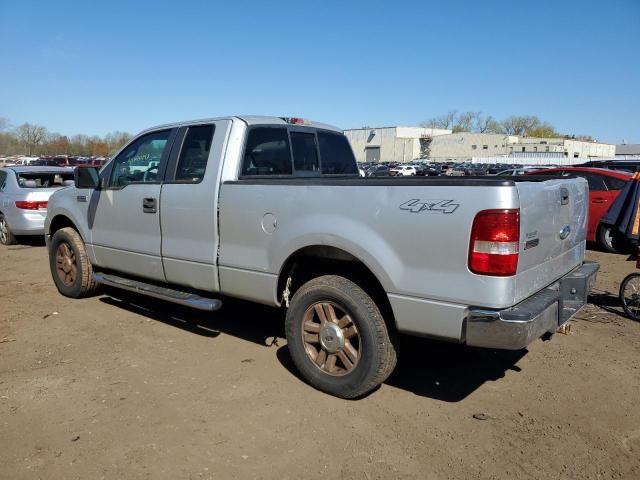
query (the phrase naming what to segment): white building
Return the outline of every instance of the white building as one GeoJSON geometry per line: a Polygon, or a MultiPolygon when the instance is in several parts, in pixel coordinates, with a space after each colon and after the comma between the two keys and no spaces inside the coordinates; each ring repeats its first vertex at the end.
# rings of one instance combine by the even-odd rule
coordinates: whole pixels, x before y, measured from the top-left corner
{"type": "Polygon", "coordinates": [[[398,127],[362,128],[345,130],[344,133],[349,140],[354,151],[357,162],[374,162],[385,161],[408,162],[422,157],[425,153],[425,148],[432,139],[438,136],[450,134],[452,130],[415,127],[398,127]]]}
{"type": "Polygon", "coordinates": [[[519,137],[500,134],[488,134],[478,133],[462,132],[442,136],[434,137],[429,146],[429,159],[436,162],[455,161],[466,161],[476,157],[482,157],[505,156],[512,152],[511,146],[519,141],[519,137]]]}
{"type": "Polygon", "coordinates": [[[624,143],[616,145],[615,156],[623,159],[625,158],[640,157],[640,144],[628,144],[624,143]]]}
{"type": "Polygon", "coordinates": [[[464,161],[486,157],[496,157],[503,156],[532,158],[533,157],[583,159],[614,156],[615,145],[595,142],[561,138],[531,138],[505,135],[501,134],[486,134],[463,132],[434,138],[430,146],[430,161],[464,161]]]}
{"type": "Polygon", "coordinates": [[[610,157],[615,156],[616,146],[612,144],[608,144],[591,141],[583,141],[571,139],[559,138],[520,138],[517,145],[513,145],[513,150],[509,153],[554,153],[561,157],[585,159],[603,157],[610,157]]]}

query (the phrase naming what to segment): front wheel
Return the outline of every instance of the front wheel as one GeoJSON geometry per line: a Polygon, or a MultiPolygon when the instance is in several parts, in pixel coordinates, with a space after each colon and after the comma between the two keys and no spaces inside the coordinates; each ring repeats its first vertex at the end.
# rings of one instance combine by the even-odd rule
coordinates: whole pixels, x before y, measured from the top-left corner
{"type": "Polygon", "coordinates": [[[633,320],[640,321],[640,273],[633,273],[626,276],[620,287],[619,296],[623,309],[626,315],[633,320]]]}
{"type": "Polygon", "coordinates": [[[77,231],[68,227],[55,231],[49,247],[49,258],[50,268],[53,280],[58,290],[62,295],[73,298],[80,298],[88,296],[96,290],[96,284],[93,278],[92,266],[87,256],[84,243],[77,231]]]}
{"type": "Polygon", "coordinates": [[[286,317],[286,335],[289,349],[293,362],[306,381],[319,390],[343,398],[357,398],[369,392],[385,381],[392,372],[397,362],[397,353],[380,310],[372,298],[355,283],[343,277],[332,275],[326,275],[314,279],[304,284],[293,296],[286,317]]]}

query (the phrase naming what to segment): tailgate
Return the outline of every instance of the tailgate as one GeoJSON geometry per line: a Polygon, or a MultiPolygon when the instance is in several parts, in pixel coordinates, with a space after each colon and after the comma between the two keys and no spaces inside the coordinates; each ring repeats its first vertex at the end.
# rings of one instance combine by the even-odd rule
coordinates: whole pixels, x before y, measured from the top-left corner
{"type": "Polygon", "coordinates": [[[516,283],[516,303],[549,285],[583,262],[584,256],[588,208],[588,184],[583,178],[558,178],[540,182],[517,182],[517,187],[519,198],[521,215],[520,222],[520,250],[516,283]]]}

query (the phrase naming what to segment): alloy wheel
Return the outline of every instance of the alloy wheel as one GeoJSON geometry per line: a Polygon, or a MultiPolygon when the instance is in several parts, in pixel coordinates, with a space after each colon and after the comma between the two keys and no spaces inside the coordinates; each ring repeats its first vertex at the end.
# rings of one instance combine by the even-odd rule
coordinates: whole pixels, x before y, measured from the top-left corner
{"type": "Polygon", "coordinates": [[[3,244],[7,244],[8,238],[8,227],[4,218],[5,217],[1,217],[0,220],[0,243],[3,244]]]}
{"type": "Polygon", "coordinates": [[[358,330],[350,315],[345,312],[341,307],[332,302],[319,302],[310,306],[306,311],[303,317],[302,336],[306,353],[315,366],[325,373],[335,376],[342,376],[348,374],[357,366],[361,356],[361,342],[358,330]]]}
{"type": "Polygon", "coordinates": [[[60,281],[66,286],[72,286],[76,280],[78,272],[75,254],[73,248],[66,242],[61,242],[56,251],[56,272],[60,281]]]}

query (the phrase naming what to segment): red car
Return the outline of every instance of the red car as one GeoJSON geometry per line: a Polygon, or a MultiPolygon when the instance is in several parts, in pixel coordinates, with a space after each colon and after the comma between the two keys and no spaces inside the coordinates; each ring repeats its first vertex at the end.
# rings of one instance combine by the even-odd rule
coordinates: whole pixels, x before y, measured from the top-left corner
{"type": "Polygon", "coordinates": [[[616,253],[620,251],[615,240],[610,227],[601,225],[601,219],[624,187],[631,178],[631,173],[600,168],[580,167],[561,167],[528,173],[524,175],[565,176],[571,175],[582,177],[587,180],[590,192],[589,197],[590,203],[587,236],[587,241],[597,242],[605,251],[616,253]]]}

